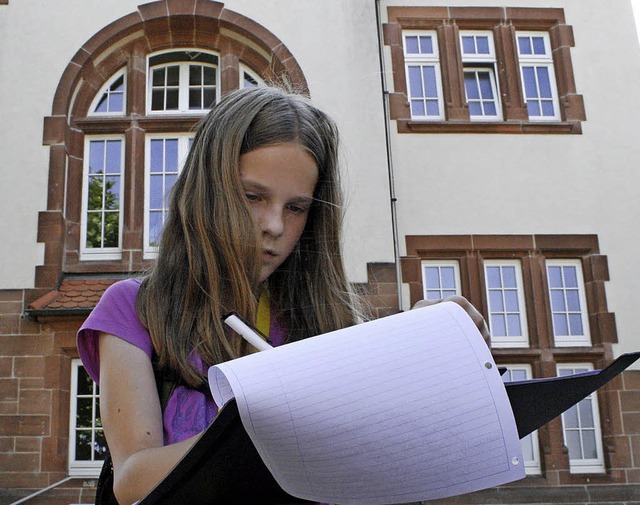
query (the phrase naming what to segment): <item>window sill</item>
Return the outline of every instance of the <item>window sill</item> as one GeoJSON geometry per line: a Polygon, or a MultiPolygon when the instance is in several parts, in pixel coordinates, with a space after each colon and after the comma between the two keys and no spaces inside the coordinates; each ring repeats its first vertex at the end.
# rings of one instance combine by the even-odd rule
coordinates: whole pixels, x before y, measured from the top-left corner
{"type": "Polygon", "coordinates": [[[458,134],[581,134],[582,130],[580,121],[562,122],[534,122],[512,121],[492,122],[444,121],[418,121],[397,119],[397,133],[425,133],[458,134]]]}

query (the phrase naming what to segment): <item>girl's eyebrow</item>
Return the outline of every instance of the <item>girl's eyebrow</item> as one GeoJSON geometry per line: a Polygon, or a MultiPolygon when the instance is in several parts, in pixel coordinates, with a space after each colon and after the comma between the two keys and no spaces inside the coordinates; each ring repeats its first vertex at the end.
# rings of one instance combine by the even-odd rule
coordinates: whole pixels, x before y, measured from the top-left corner
{"type": "MultiPolygon", "coordinates": [[[[244,189],[252,189],[257,191],[263,193],[267,194],[271,192],[271,189],[258,182],[248,179],[244,179],[241,181],[244,189]]],[[[305,195],[300,195],[291,199],[290,201],[295,202],[300,202],[311,203],[316,200],[314,197],[305,195]]]]}

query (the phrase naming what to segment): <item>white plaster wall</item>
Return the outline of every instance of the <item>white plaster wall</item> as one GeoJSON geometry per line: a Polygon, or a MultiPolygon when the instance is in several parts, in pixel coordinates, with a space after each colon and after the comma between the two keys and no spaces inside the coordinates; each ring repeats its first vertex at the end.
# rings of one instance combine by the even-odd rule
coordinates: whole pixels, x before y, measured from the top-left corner
{"type": "Polygon", "coordinates": [[[130,11],[135,2],[116,0],[108,2],[77,0],[22,0],[0,6],[0,112],[0,215],[4,216],[0,223],[0,289],[18,289],[34,287],[35,266],[43,263],[44,247],[36,242],[38,212],[47,209],[47,195],[49,148],[42,145],[43,118],[50,115],[55,90],[65,68],[82,45],[102,27],[130,11]]]}
{"type": "MultiPolygon", "coordinates": [[[[640,103],[637,87],[640,77],[640,52],[630,3],[626,1],[606,2],[591,0],[555,2],[528,0],[526,7],[563,7],[567,24],[574,26],[575,46],[571,51],[577,92],[584,97],[587,118],[581,135],[394,135],[394,153],[400,236],[411,234],[598,234],[601,253],[608,256],[611,281],[606,284],[609,310],[615,312],[620,342],[616,352],[640,350],[640,323],[635,294],[640,292],[640,278],[638,265],[640,200],[637,196],[640,164],[640,145],[635,119],[640,103]]],[[[430,1],[428,5],[491,6],[523,6],[523,2],[504,0],[500,2],[447,0],[430,1]]],[[[384,5],[405,5],[419,2],[395,1],[384,5]]]]}

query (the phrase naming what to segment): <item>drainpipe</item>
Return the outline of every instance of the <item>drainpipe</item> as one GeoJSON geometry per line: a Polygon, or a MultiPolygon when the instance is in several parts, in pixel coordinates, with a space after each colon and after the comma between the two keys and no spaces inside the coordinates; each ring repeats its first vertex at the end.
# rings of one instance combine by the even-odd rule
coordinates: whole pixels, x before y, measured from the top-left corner
{"type": "Polygon", "coordinates": [[[397,199],[395,191],[395,179],[394,174],[390,133],[389,114],[389,91],[387,90],[383,47],[383,39],[379,0],[374,0],[378,41],[378,49],[383,108],[387,162],[390,198],[390,206],[392,225],[392,232],[394,251],[394,256],[397,284],[397,291],[399,311],[403,311],[402,279],[397,218],[397,199]]]}
{"type": "Polygon", "coordinates": [[[33,493],[21,499],[10,504],[11,505],[17,505],[25,502],[31,499],[62,484],[70,480],[78,478],[76,477],[67,477],[47,487],[33,493]]]}

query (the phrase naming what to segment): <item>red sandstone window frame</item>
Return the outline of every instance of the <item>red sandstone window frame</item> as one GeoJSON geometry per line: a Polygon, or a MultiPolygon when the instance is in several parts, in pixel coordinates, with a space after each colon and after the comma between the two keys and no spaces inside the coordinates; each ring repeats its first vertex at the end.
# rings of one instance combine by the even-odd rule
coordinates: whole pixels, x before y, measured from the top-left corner
{"type": "Polygon", "coordinates": [[[576,92],[570,49],[575,45],[572,27],[565,22],[564,10],[560,8],[426,7],[387,7],[388,22],[383,25],[384,44],[390,49],[394,90],[389,94],[390,118],[396,121],[398,133],[512,133],[581,134],[581,122],[586,119],[583,97],[576,92]],[[437,31],[445,109],[445,121],[419,121],[412,119],[409,107],[402,33],[407,30],[433,30],[437,31]],[[498,88],[501,93],[502,121],[471,121],[466,100],[459,31],[479,31],[492,31],[496,51],[498,88]],[[545,121],[529,119],[521,83],[516,34],[523,31],[544,32],[549,33],[561,120],[545,121]]]}

